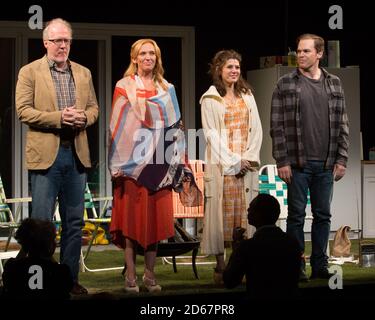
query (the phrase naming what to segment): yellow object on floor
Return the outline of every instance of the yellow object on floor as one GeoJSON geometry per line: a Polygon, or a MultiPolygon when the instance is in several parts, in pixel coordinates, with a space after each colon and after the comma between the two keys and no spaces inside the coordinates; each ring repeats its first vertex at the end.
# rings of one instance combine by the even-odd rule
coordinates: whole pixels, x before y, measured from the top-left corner
{"type": "MultiPolygon", "coordinates": [[[[93,242],[94,246],[95,244],[104,245],[108,245],[109,243],[108,239],[106,239],[105,234],[105,230],[101,227],[99,226],[97,230],[97,233],[93,242]]],[[[82,230],[83,234],[83,238],[87,239],[88,241],[88,243],[91,239],[95,230],[95,224],[89,222],[85,222],[85,225],[82,230]]]]}
{"type": "MultiPolygon", "coordinates": [[[[91,240],[94,232],[95,230],[95,224],[94,224],[90,222],[85,222],[85,225],[82,229],[82,235],[83,243],[84,245],[88,244],[91,240]]],[[[93,242],[94,245],[108,245],[109,243],[108,239],[106,239],[105,232],[103,228],[99,226],[97,232],[97,233],[93,242]]],[[[59,225],[57,228],[56,241],[59,242],[61,238],[61,228],[59,225]]]]}

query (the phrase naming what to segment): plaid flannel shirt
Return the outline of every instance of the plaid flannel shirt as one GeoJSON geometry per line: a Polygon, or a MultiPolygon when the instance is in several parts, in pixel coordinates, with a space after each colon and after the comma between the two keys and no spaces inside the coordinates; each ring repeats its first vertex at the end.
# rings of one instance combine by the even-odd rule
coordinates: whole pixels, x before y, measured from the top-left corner
{"type": "MultiPolygon", "coordinates": [[[[289,165],[295,167],[303,167],[306,160],[305,157],[304,147],[302,143],[301,128],[300,97],[301,87],[299,81],[301,75],[297,69],[285,75],[280,78],[273,93],[271,107],[271,127],[270,132],[272,139],[273,156],[277,163],[277,167],[281,167],[289,165]]],[[[325,168],[332,168],[335,163],[340,164],[346,167],[348,156],[349,136],[349,124],[345,106],[345,98],[340,79],[336,76],[330,74],[322,68],[321,69],[325,76],[325,87],[328,95],[329,115],[329,148],[325,164],[325,168]]]]}

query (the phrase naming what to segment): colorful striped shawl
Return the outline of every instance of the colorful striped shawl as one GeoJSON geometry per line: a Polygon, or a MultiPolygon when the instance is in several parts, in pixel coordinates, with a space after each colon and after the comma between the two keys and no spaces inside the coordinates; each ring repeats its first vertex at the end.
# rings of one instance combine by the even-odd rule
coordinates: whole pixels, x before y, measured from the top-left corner
{"type": "Polygon", "coordinates": [[[110,126],[109,168],[112,175],[118,174],[132,178],[150,190],[155,191],[170,185],[174,187],[180,185],[184,173],[185,147],[184,132],[179,128],[180,112],[174,86],[166,82],[168,90],[164,90],[157,85],[157,95],[147,98],[142,81],[137,75],[121,79],[116,85],[114,93],[110,126]]]}

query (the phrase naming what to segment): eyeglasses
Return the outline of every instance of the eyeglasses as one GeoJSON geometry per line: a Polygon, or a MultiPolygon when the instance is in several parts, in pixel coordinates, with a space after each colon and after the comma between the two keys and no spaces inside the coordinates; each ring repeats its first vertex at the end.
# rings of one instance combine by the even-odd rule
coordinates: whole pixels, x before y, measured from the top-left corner
{"type": "Polygon", "coordinates": [[[72,43],[72,39],[48,39],[48,41],[53,42],[56,46],[60,46],[64,43],[66,45],[70,45],[72,43]]]}

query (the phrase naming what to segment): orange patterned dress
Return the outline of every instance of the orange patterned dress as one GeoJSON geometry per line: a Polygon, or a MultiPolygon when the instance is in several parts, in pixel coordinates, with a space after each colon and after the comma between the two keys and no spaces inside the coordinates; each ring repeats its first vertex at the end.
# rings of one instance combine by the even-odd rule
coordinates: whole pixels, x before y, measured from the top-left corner
{"type": "MultiPolygon", "coordinates": [[[[224,237],[224,241],[232,241],[232,237],[234,228],[239,227],[247,228],[247,211],[244,190],[244,182],[243,178],[238,178],[232,175],[224,175],[223,198],[223,215],[224,237]]],[[[226,111],[224,120],[227,131],[228,142],[228,146],[231,151],[240,154],[244,153],[246,148],[249,129],[249,112],[243,99],[237,99],[236,103],[226,103],[226,111]]]]}

